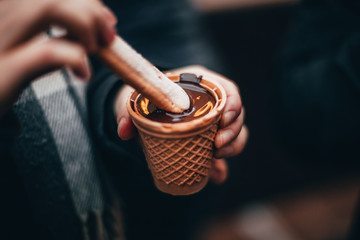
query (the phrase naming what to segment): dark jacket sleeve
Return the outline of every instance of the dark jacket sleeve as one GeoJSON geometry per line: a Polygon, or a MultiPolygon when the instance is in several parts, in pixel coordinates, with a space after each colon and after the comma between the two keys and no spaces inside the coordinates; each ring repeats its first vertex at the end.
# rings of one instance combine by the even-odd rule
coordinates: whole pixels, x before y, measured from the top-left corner
{"type": "Polygon", "coordinates": [[[117,127],[116,116],[114,115],[113,108],[115,98],[117,93],[122,85],[122,81],[117,77],[111,73],[106,67],[98,70],[98,71],[88,88],[87,93],[87,101],[90,127],[93,135],[96,147],[98,147],[104,156],[108,159],[117,159],[135,161],[142,157],[141,148],[135,139],[127,141],[124,141],[119,138],[117,134],[117,127]]]}

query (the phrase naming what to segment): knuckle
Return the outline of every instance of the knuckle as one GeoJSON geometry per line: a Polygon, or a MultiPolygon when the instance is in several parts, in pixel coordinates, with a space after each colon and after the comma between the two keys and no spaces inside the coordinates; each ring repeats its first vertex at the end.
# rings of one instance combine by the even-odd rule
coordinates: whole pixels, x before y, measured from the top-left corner
{"type": "Polygon", "coordinates": [[[227,108],[229,112],[231,110],[235,112],[235,116],[236,116],[234,119],[234,120],[240,116],[241,114],[242,107],[241,102],[237,101],[234,101],[230,103],[229,101],[229,106],[228,104],[227,108]]]}

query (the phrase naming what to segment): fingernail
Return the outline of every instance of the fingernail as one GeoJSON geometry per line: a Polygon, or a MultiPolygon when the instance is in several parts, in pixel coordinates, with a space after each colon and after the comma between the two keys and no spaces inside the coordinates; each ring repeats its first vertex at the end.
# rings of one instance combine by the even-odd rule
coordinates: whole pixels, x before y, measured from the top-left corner
{"type": "Polygon", "coordinates": [[[220,146],[217,147],[221,147],[228,143],[229,141],[235,137],[234,134],[234,132],[230,129],[226,129],[228,130],[225,130],[221,132],[220,133],[220,137],[221,141],[220,146]]]}
{"type": "Polygon", "coordinates": [[[121,139],[122,137],[122,129],[125,123],[126,119],[122,117],[119,122],[118,125],[118,135],[121,139]]]}
{"type": "Polygon", "coordinates": [[[104,12],[107,19],[112,25],[115,25],[117,23],[117,19],[113,12],[107,7],[104,7],[104,12]]]}
{"type": "Polygon", "coordinates": [[[232,121],[234,120],[236,113],[233,111],[228,111],[230,112],[226,112],[224,115],[223,120],[223,127],[229,125],[231,122],[232,121]]]}

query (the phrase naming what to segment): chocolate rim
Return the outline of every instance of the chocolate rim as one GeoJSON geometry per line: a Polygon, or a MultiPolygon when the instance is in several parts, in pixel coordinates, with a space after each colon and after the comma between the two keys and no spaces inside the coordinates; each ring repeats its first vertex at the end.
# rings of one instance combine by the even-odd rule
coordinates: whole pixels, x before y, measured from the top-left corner
{"type": "MultiPolygon", "coordinates": [[[[128,111],[131,116],[136,127],[142,131],[150,135],[161,137],[165,134],[167,138],[178,138],[182,134],[188,135],[189,134],[194,135],[200,133],[209,129],[212,125],[214,123],[219,121],[226,102],[226,93],[222,86],[218,82],[208,79],[205,77],[201,80],[200,85],[206,89],[212,94],[216,101],[213,109],[208,113],[196,119],[190,121],[177,123],[166,123],[158,122],[148,119],[141,115],[135,110],[135,106],[136,102],[140,95],[140,92],[134,91],[129,97],[127,104],[128,111]],[[177,133],[177,136],[172,135],[177,133]]],[[[179,81],[179,75],[168,75],[169,79],[176,82],[179,81]]]]}

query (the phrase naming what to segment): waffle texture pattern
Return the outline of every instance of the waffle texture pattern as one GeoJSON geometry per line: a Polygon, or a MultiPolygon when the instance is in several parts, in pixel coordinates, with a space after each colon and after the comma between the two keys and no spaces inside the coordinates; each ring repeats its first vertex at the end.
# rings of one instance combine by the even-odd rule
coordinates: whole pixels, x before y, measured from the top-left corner
{"type": "Polygon", "coordinates": [[[143,147],[151,172],[155,178],[168,184],[174,183],[178,186],[187,185],[191,186],[195,182],[199,182],[208,175],[213,155],[213,145],[216,132],[217,132],[218,124],[213,124],[209,129],[200,134],[191,137],[170,139],[155,137],[142,132],[139,133],[142,139],[143,147]]]}

